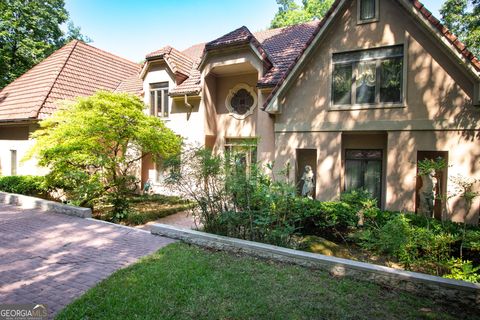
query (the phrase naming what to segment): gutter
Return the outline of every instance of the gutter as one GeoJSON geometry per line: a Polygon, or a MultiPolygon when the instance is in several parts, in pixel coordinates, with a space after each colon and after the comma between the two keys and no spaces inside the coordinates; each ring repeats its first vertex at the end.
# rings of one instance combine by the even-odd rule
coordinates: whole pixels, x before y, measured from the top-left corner
{"type": "Polygon", "coordinates": [[[9,119],[0,119],[0,123],[3,124],[8,124],[10,123],[15,124],[23,122],[27,122],[31,123],[39,121],[39,119],[35,117],[31,117],[33,118],[27,118],[9,119]]]}

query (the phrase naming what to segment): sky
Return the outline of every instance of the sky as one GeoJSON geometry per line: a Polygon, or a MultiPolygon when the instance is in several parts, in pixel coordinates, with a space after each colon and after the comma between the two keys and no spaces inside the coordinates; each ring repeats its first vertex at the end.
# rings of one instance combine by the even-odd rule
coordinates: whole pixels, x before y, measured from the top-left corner
{"type": "MultiPolygon", "coordinates": [[[[191,45],[212,40],[243,25],[247,26],[252,32],[263,30],[267,28],[277,9],[276,0],[65,0],[67,9],[74,24],[81,27],[81,32],[92,39],[91,45],[136,62],[142,61],[147,53],[154,51],[166,45],[170,45],[180,50],[185,49],[191,45]]],[[[423,0],[424,5],[437,16],[443,0],[423,0]]]]}

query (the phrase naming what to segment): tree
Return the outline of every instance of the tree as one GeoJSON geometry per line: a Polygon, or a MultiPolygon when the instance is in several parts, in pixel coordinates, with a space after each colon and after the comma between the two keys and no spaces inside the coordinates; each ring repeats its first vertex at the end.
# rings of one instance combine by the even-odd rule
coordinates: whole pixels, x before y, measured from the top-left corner
{"type": "Polygon", "coordinates": [[[296,3],[295,0],[276,0],[279,7],[278,11],[271,22],[271,28],[275,28],[293,25],[310,21],[317,19],[322,19],[333,3],[333,0],[303,0],[301,6],[296,3]]]}
{"type": "Polygon", "coordinates": [[[70,19],[67,24],[67,32],[63,38],[62,41],[62,45],[63,45],[73,40],[79,40],[83,42],[88,43],[92,42],[92,40],[90,37],[86,36],[81,33],[81,29],[79,26],[75,26],[75,24],[70,19]]]}
{"type": "Polygon", "coordinates": [[[138,170],[139,162],[147,154],[151,154],[155,161],[175,156],[180,153],[181,138],[165,126],[162,120],[144,114],[144,103],[137,97],[129,94],[105,92],[100,91],[89,97],[78,98],[75,102],[66,104],[50,117],[40,122],[40,129],[33,133],[32,138],[36,139],[36,143],[30,152],[28,157],[37,156],[39,164],[50,169],[47,179],[54,186],[66,190],[77,205],[92,205],[94,201],[101,200],[113,205],[113,215],[120,220],[129,208],[126,196],[136,188],[138,181],[135,174],[138,170]]]}
{"type": "Polygon", "coordinates": [[[75,38],[83,39],[79,28],[75,28],[73,24],[66,36],[60,26],[68,20],[68,13],[64,7],[64,0],[0,0],[0,89],[24,73],[54,51],[65,44],[65,41],[75,38]]]}
{"type": "Polygon", "coordinates": [[[458,36],[461,41],[465,43],[471,52],[475,54],[478,58],[480,55],[480,0],[446,0],[440,10],[443,24],[452,31],[451,32],[458,36]]]}

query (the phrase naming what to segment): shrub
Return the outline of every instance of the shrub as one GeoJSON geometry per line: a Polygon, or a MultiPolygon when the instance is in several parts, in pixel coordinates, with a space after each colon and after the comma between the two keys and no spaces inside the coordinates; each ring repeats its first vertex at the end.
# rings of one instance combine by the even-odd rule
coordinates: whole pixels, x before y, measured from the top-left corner
{"type": "Polygon", "coordinates": [[[321,202],[306,198],[296,197],[294,202],[290,209],[292,218],[302,234],[309,235],[320,235],[327,238],[335,238],[339,233],[344,232],[356,226],[358,222],[358,217],[356,213],[356,209],[347,203],[339,201],[321,202]]]}
{"type": "Polygon", "coordinates": [[[45,177],[41,176],[5,176],[0,178],[0,190],[5,192],[14,193],[32,196],[46,196],[49,189],[45,177]]]}
{"type": "Polygon", "coordinates": [[[468,281],[476,283],[480,283],[480,267],[474,267],[471,261],[464,261],[458,258],[452,258],[448,263],[449,268],[451,273],[444,275],[445,278],[468,281]]]}
{"type": "Polygon", "coordinates": [[[438,275],[452,274],[465,280],[474,279],[478,271],[477,267],[480,247],[480,231],[476,228],[420,216],[415,214],[384,211],[377,208],[377,201],[365,190],[355,190],[342,194],[339,201],[322,202],[296,196],[295,186],[287,180],[288,174],[283,178],[277,179],[266,174],[255,165],[247,168],[240,165],[232,164],[206,150],[200,149],[183,158],[191,161],[183,161],[180,170],[175,172],[173,185],[186,192],[186,196],[197,204],[196,213],[204,225],[205,231],[238,238],[269,243],[282,246],[295,247],[302,236],[319,236],[335,241],[339,239],[352,241],[368,251],[395,259],[407,269],[425,272],[438,275]],[[461,255],[461,245],[471,261],[472,268],[466,262],[461,265],[449,263],[452,258],[461,255]],[[359,218],[364,223],[359,227],[359,218]]]}

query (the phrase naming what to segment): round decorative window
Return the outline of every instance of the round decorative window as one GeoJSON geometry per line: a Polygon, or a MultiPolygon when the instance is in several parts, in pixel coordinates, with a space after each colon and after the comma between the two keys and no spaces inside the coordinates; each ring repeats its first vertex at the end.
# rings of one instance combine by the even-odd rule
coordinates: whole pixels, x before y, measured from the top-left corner
{"type": "Polygon", "coordinates": [[[252,114],[257,104],[257,96],[253,88],[245,84],[239,84],[229,91],[229,93],[226,99],[226,105],[231,115],[238,119],[243,119],[247,117],[252,114]]]}

